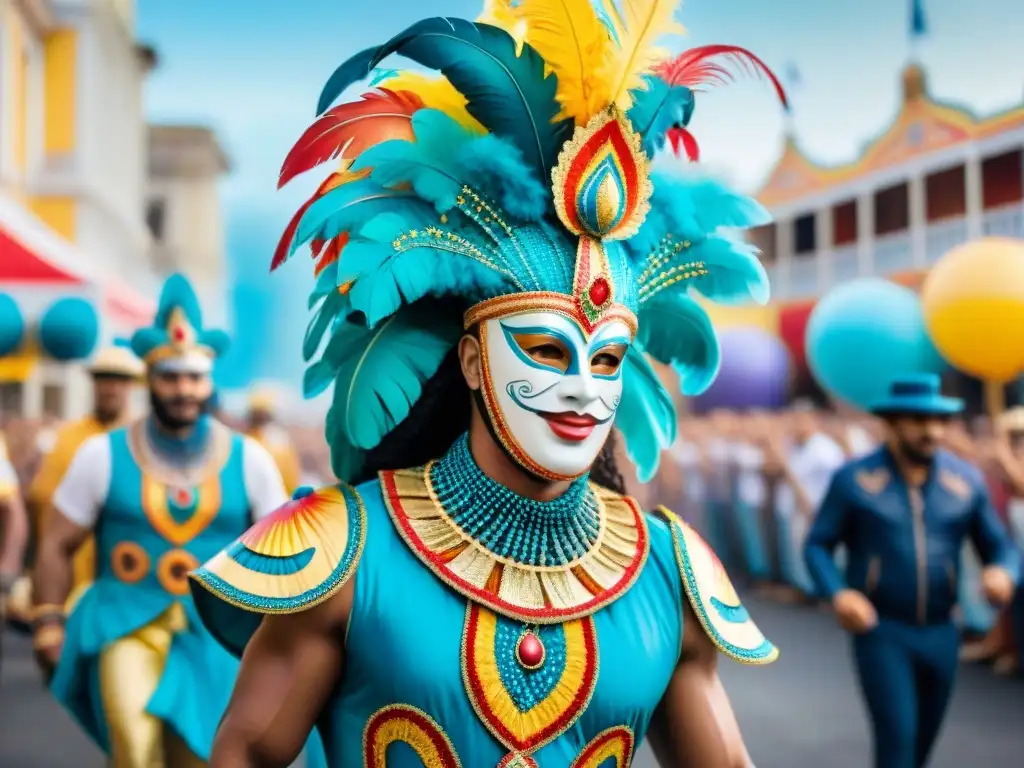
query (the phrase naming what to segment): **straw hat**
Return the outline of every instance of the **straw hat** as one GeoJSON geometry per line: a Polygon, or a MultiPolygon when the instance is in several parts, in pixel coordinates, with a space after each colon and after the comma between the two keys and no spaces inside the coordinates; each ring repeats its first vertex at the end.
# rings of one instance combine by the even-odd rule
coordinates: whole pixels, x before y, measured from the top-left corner
{"type": "Polygon", "coordinates": [[[135,379],[143,376],[145,372],[145,364],[127,348],[115,345],[101,349],[93,359],[88,367],[88,371],[91,375],[118,376],[135,379]]]}

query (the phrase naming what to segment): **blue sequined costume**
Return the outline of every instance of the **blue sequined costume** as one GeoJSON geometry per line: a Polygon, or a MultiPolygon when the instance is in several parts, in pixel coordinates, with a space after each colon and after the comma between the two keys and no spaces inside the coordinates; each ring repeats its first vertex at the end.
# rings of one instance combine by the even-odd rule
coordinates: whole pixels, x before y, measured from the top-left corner
{"type": "MultiPolygon", "coordinates": [[[[290,222],[275,257],[276,266],[307,242],[317,259],[316,311],[304,344],[307,395],[335,387],[325,430],[338,478],[356,478],[373,450],[404,421],[465,332],[477,333],[482,358],[488,357],[487,324],[533,312],[564,319],[585,346],[613,326],[624,355],[608,378],[622,381],[609,405],[642,481],[654,475],[660,454],[675,438],[676,410],[647,357],[675,367],[688,394],[705,389],[717,372],[719,347],[707,313],[692,293],[722,302],[767,301],[767,278],[754,249],[730,233],[769,220],[758,203],[694,173],[653,172],[649,161],[667,143],[697,153],[686,127],[695,107],[692,87],[722,77],[721,54],[765,66],[742,48],[709,46],[667,60],[651,46],[659,32],[672,32],[672,3],[642,3],[624,18],[610,2],[599,16],[587,1],[567,14],[564,2],[495,3],[482,21],[429,18],[342,64],[324,87],[319,118],[286,158],[281,182],[340,154],[343,162],[290,222]],[[374,70],[390,54],[400,54],[442,76],[374,70]],[[355,102],[330,107],[346,87],[369,76],[379,88],[355,102]]],[[[716,557],[695,533],[668,511],[645,515],[635,501],[544,464],[517,440],[484,362],[478,407],[508,457],[537,478],[568,483],[564,496],[546,503],[523,498],[490,479],[478,468],[464,436],[425,466],[382,472],[376,480],[304,493],[193,574],[197,607],[211,631],[238,654],[264,614],[298,612],[329,598],[357,574],[346,634],[346,675],[318,722],[330,766],[584,768],[627,766],[680,660],[685,602],[721,651],[748,663],[767,663],[778,653],[749,620],[716,557]]],[[[589,368],[569,364],[555,376],[595,379],[589,368]]]]}

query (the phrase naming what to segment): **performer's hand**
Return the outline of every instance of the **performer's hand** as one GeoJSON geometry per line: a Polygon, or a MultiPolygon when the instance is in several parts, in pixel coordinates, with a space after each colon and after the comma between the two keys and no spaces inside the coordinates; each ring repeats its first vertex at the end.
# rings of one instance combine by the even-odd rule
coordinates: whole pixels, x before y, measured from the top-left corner
{"type": "Polygon", "coordinates": [[[982,590],[987,600],[996,607],[1003,607],[1009,604],[1013,599],[1016,586],[1010,574],[1003,568],[996,566],[987,566],[982,573],[982,590]]]}
{"type": "Polygon", "coordinates": [[[45,624],[35,629],[33,639],[35,658],[46,683],[49,683],[60,660],[64,639],[64,626],[57,624],[45,624]]]}
{"type": "Polygon", "coordinates": [[[877,612],[866,596],[860,592],[852,589],[843,589],[834,595],[832,602],[839,624],[847,631],[856,634],[864,634],[875,628],[878,622],[877,612]]]}

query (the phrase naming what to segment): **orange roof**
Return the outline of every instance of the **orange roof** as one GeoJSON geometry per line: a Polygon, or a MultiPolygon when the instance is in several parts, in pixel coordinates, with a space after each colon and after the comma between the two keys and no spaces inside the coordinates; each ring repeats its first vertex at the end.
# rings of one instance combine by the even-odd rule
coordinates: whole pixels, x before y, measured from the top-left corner
{"type": "Polygon", "coordinates": [[[969,141],[975,141],[1024,126],[1024,104],[992,116],[979,119],[966,108],[934,100],[927,92],[924,70],[912,64],[903,73],[904,100],[902,108],[890,126],[878,137],[868,144],[858,159],[845,165],[830,167],[818,165],[804,155],[792,138],[788,136],[783,153],[757,197],[764,205],[771,206],[799,199],[879,170],[905,162],[915,157],[969,141]]]}

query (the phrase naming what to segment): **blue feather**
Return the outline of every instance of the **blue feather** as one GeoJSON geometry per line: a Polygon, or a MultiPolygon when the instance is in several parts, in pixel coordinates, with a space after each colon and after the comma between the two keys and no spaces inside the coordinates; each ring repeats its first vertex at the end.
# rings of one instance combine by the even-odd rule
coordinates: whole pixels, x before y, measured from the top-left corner
{"type": "Polygon", "coordinates": [[[308,298],[308,309],[312,310],[314,306],[324,299],[329,294],[336,291],[338,284],[337,280],[338,268],[338,262],[335,261],[327,265],[317,277],[315,285],[308,298]]]}
{"type": "Polygon", "coordinates": [[[708,313],[692,298],[680,292],[669,292],[643,306],[638,317],[639,330],[636,343],[656,360],[671,365],[680,375],[683,393],[691,396],[701,393],[711,384],[718,372],[721,360],[720,346],[708,313]]]}
{"type": "Polygon", "coordinates": [[[492,135],[484,135],[459,147],[456,159],[469,185],[477,192],[498,202],[503,211],[525,223],[539,221],[549,209],[551,194],[550,186],[540,182],[526,165],[520,150],[509,142],[492,135]]]}
{"type": "Polygon", "coordinates": [[[373,63],[380,48],[375,46],[361,51],[348,59],[333,72],[322,90],[317,109],[317,116],[325,113],[346,88],[355,83],[367,78],[376,65],[373,63]]]}
{"type": "Polygon", "coordinates": [[[435,374],[444,358],[457,342],[462,333],[460,317],[439,318],[431,308],[413,304],[403,309],[373,330],[353,323],[343,323],[328,344],[321,361],[334,374],[335,384],[327,436],[332,448],[332,462],[342,480],[354,473],[353,465],[360,452],[372,449],[407,416],[421,395],[424,383],[435,374]]]}
{"type": "Polygon", "coordinates": [[[433,240],[424,233],[428,226],[437,225],[437,217],[415,216],[409,210],[382,214],[369,221],[349,243],[339,267],[338,280],[343,283],[354,280],[350,295],[353,309],[365,314],[368,326],[373,327],[394,312],[404,303],[411,303],[425,296],[459,295],[471,303],[514,290],[505,277],[464,252],[452,252],[453,246],[443,237],[433,240]],[[415,230],[424,245],[399,252],[394,248],[394,240],[415,230]]]}
{"type": "Polygon", "coordinates": [[[695,291],[717,303],[728,305],[738,305],[752,301],[760,305],[768,304],[770,296],[770,286],[766,270],[757,255],[757,249],[750,244],[721,235],[706,238],[689,249],[688,258],[704,262],[707,273],[676,285],[695,291]]]}
{"type": "Polygon", "coordinates": [[[436,17],[420,21],[378,48],[369,63],[360,54],[345,62],[331,77],[321,96],[320,111],[324,112],[346,87],[364,78],[389,55],[397,53],[425,67],[441,72],[467,100],[467,111],[492,133],[510,140],[518,147],[537,178],[546,180],[563,144],[572,136],[573,124],[569,120],[554,121],[560,109],[556,97],[557,79],[547,74],[544,60],[531,46],[525,45],[517,57],[515,40],[504,30],[455,18],[436,17]]]}
{"type": "Polygon", "coordinates": [[[349,307],[349,300],[347,296],[332,288],[314,314],[309,324],[304,338],[302,352],[304,361],[308,362],[313,358],[322,343],[324,335],[329,331],[349,307]]]}
{"type": "Polygon", "coordinates": [[[355,171],[371,168],[371,180],[384,188],[404,183],[410,184],[418,197],[434,204],[438,212],[445,212],[454,207],[464,182],[461,172],[454,158],[460,147],[473,140],[474,136],[448,115],[438,110],[420,110],[412,116],[412,127],[416,141],[390,140],[369,148],[358,157],[352,167],[355,171]]]}
{"type": "Polygon", "coordinates": [[[360,223],[375,215],[392,207],[400,200],[412,202],[416,199],[411,191],[387,189],[368,178],[341,185],[323,195],[306,210],[299,222],[290,250],[291,255],[300,247],[314,239],[328,240],[354,228],[360,223]]]}
{"type": "Polygon", "coordinates": [[[616,416],[616,426],[623,436],[629,457],[637,468],[638,479],[642,482],[648,482],[656,473],[662,450],[669,447],[676,440],[677,416],[672,400],[638,345],[634,344],[629,349],[623,362],[623,390],[616,416]]]}
{"type": "Polygon", "coordinates": [[[686,126],[691,119],[695,104],[693,93],[689,88],[681,86],[672,87],[654,75],[646,75],[644,79],[647,86],[644,90],[632,90],[633,105],[627,115],[634,129],[642,136],[645,151],[651,158],[665,146],[667,131],[676,126],[686,126]]]}

